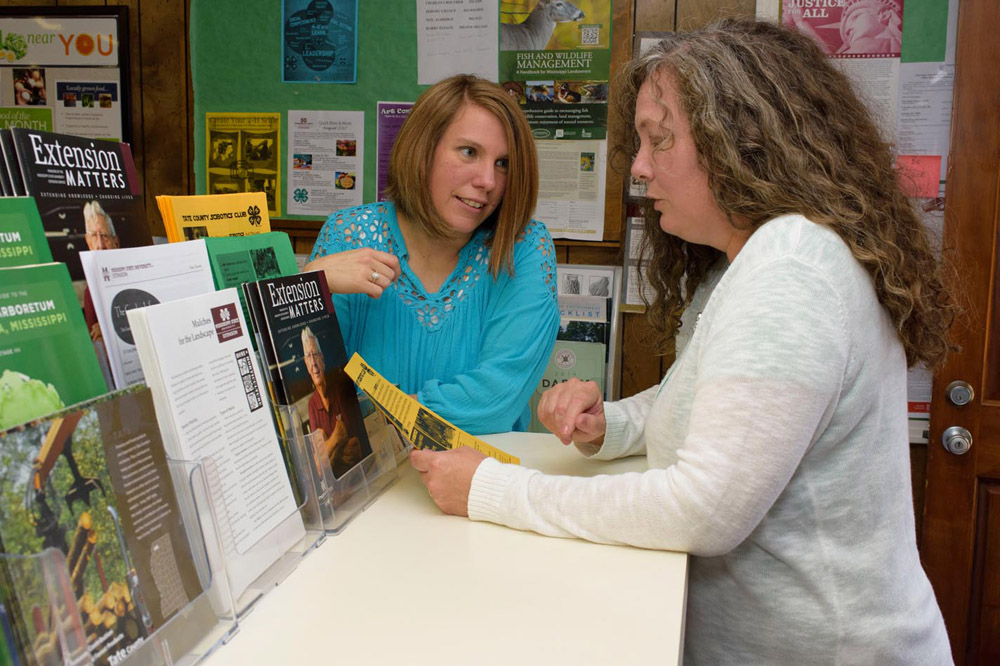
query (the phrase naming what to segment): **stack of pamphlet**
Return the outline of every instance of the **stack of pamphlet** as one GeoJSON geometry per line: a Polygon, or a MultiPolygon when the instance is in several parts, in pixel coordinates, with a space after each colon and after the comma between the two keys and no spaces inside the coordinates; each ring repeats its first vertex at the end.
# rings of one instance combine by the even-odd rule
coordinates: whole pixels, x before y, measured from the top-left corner
{"type": "Polygon", "coordinates": [[[81,249],[92,250],[152,245],[152,239],[147,222],[142,191],[129,145],[113,141],[104,141],[68,135],[16,128],[9,131],[17,159],[13,166],[5,150],[8,167],[16,166],[23,182],[25,193],[35,199],[54,260],[67,264],[72,280],[82,280],[84,276],[78,255],[81,249]]]}
{"type": "Polygon", "coordinates": [[[164,223],[169,243],[206,237],[241,236],[270,232],[270,225],[266,195],[262,192],[182,196],[159,195],[155,198],[164,223]]]}
{"type": "Polygon", "coordinates": [[[204,461],[210,489],[226,519],[220,529],[233,596],[238,598],[248,586],[303,537],[304,533],[269,408],[266,386],[251,344],[251,335],[242,314],[236,289],[230,288],[128,311],[128,317],[146,382],[151,388],[166,451],[177,460],[204,461]],[[263,539],[267,541],[264,548],[257,547],[263,539]]]}

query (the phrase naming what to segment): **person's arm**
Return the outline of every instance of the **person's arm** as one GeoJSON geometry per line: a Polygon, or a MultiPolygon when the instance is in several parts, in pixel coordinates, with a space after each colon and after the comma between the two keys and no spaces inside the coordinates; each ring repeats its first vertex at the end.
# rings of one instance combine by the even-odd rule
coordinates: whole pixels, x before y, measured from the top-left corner
{"type": "Polygon", "coordinates": [[[515,276],[504,283],[489,303],[479,348],[479,361],[471,370],[457,375],[446,383],[436,379],[426,381],[416,394],[419,401],[455,425],[473,434],[509,431],[523,413],[547,365],[559,326],[559,315],[555,292],[555,273],[554,250],[548,233],[540,223],[534,223],[536,229],[515,247],[515,276]]]}
{"type": "Polygon", "coordinates": [[[757,526],[787,484],[808,448],[819,438],[834,412],[850,355],[844,306],[833,287],[816,271],[795,261],[767,264],[736,286],[716,313],[700,349],[690,418],[672,467],[639,473],[583,478],[553,476],[486,458],[478,465],[468,491],[468,516],[545,534],[708,555],[724,554],[742,542],[757,526]]]}

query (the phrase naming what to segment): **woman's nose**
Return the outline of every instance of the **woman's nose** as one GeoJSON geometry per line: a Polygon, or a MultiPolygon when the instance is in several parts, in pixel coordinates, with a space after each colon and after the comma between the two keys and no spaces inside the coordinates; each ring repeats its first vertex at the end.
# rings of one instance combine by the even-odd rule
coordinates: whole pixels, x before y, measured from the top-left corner
{"type": "Polygon", "coordinates": [[[473,183],[477,187],[489,191],[494,188],[496,181],[496,176],[495,172],[496,168],[493,162],[485,160],[484,159],[482,163],[477,165],[473,183]]]}

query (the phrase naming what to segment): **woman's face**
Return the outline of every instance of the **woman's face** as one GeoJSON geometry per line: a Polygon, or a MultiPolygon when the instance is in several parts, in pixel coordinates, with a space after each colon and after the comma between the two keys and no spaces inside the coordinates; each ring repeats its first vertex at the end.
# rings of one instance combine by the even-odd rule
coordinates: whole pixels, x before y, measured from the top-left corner
{"type": "Polygon", "coordinates": [[[749,235],[733,227],[717,203],[709,184],[708,172],[701,165],[688,117],[682,110],[673,77],[668,74],[656,73],[640,87],[636,103],[635,126],[641,143],[631,169],[632,177],[646,181],[647,196],[660,216],[660,229],[688,242],[710,246],[727,253],[731,261],[749,235]]]}
{"type": "Polygon", "coordinates": [[[435,149],[430,173],[429,184],[432,203],[438,215],[460,236],[469,237],[493,212],[499,204],[505,191],[508,167],[508,147],[505,130],[498,119],[490,112],[477,105],[466,103],[460,109],[446,129],[435,149]]]}

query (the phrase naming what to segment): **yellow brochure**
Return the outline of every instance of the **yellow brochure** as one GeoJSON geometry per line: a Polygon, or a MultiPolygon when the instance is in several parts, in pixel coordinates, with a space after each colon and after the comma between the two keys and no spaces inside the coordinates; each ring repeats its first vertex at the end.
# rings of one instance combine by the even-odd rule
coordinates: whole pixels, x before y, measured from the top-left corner
{"type": "Polygon", "coordinates": [[[419,449],[446,450],[465,445],[504,463],[519,464],[519,458],[498,449],[456,427],[399,389],[370,367],[356,352],[344,368],[345,372],[414,446],[419,449]]]}
{"type": "Polygon", "coordinates": [[[169,242],[177,242],[206,237],[243,236],[269,232],[270,226],[266,197],[263,192],[183,196],[158,195],[156,199],[164,224],[169,242]]]}

